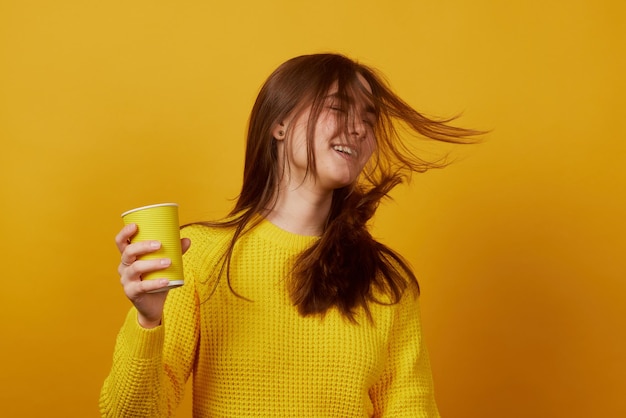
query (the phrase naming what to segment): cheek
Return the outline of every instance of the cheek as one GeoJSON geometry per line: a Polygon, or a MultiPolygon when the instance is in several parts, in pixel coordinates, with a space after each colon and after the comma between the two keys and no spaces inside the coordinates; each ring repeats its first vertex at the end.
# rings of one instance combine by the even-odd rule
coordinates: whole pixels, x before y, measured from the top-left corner
{"type": "Polygon", "coordinates": [[[296,163],[298,165],[307,165],[308,155],[307,151],[308,147],[306,139],[303,135],[294,139],[291,143],[291,150],[290,154],[292,163],[296,163]]]}
{"type": "Polygon", "coordinates": [[[304,137],[295,129],[291,134],[291,135],[278,143],[278,151],[282,164],[291,167],[299,167],[306,163],[306,149],[307,149],[304,137]]]}
{"type": "Polygon", "coordinates": [[[338,134],[336,118],[322,112],[316,124],[316,137],[328,138],[334,136],[338,134]]]}
{"type": "Polygon", "coordinates": [[[363,143],[362,148],[362,154],[365,162],[369,161],[369,160],[373,154],[376,150],[377,146],[375,138],[374,139],[373,136],[369,139],[368,139],[363,143]]]}

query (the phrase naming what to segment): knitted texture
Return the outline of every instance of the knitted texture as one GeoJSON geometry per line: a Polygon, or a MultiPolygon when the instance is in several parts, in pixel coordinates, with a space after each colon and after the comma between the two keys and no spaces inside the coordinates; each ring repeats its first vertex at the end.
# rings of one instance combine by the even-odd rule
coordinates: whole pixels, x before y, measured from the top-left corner
{"type": "Polygon", "coordinates": [[[173,417],[188,378],[193,377],[193,417],[439,417],[434,398],[428,354],[422,342],[418,298],[414,289],[407,291],[399,303],[393,305],[371,304],[373,322],[361,311],[357,324],[351,323],[333,309],[323,316],[301,317],[290,301],[285,287],[296,256],[318,238],[292,234],[264,221],[239,240],[233,255],[229,283],[224,274],[218,278],[220,262],[231,237],[229,230],[194,225],[183,229],[182,236],[191,238],[192,246],[184,257],[185,285],[169,292],[161,326],[147,331],[138,325],[134,308],[130,312],[117,338],[112,369],[101,390],[100,406],[102,417],[173,417]]]}

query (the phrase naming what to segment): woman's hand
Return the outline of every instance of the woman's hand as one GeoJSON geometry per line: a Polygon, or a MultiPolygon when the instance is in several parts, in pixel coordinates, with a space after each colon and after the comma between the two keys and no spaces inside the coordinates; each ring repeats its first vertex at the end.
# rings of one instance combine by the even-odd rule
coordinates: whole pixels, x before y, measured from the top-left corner
{"type": "MultiPolygon", "coordinates": [[[[171,259],[139,260],[140,256],[157,251],[161,247],[161,243],[157,241],[145,241],[130,243],[130,238],[136,234],[138,230],[136,224],[128,224],[116,236],[116,244],[121,254],[121,260],[118,270],[123,288],[126,295],[136,308],[138,312],[138,320],[140,325],[145,328],[152,328],[157,326],[161,323],[164,305],[168,291],[149,293],[164,288],[168,285],[168,279],[148,280],[144,282],[141,278],[143,274],[164,269],[170,266],[171,259]]],[[[181,240],[182,253],[186,252],[191,243],[189,239],[185,238],[181,240]]]]}

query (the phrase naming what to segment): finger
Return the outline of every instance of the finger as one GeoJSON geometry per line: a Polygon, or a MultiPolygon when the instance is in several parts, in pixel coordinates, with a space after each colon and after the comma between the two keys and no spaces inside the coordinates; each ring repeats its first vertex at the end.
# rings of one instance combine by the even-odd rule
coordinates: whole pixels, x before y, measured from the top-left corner
{"type": "Polygon", "coordinates": [[[142,295],[160,290],[164,290],[169,284],[169,280],[165,279],[155,279],[153,280],[145,280],[137,282],[134,282],[125,287],[126,294],[131,301],[136,300],[142,296],[142,295]]]}
{"type": "Polygon", "coordinates": [[[154,272],[168,268],[171,264],[171,260],[168,258],[161,258],[163,259],[143,260],[137,260],[129,265],[127,265],[122,262],[119,266],[118,271],[121,277],[122,286],[130,282],[137,282],[141,280],[142,275],[154,272]]]}
{"type": "Polygon", "coordinates": [[[134,262],[142,256],[157,251],[161,246],[161,242],[153,240],[151,241],[143,241],[131,244],[126,245],[122,253],[121,258],[121,263],[126,266],[130,266],[134,262]]]}
{"type": "Polygon", "coordinates": [[[119,251],[123,252],[126,247],[130,244],[130,239],[137,233],[138,229],[136,224],[132,223],[131,224],[125,225],[116,236],[115,239],[116,244],[119,251]]]}

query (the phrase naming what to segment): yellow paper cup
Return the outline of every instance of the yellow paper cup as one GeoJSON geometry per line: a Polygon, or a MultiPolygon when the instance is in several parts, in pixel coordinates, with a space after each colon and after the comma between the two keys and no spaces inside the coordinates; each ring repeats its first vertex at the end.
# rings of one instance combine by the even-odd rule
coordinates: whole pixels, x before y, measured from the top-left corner
{"type": "Polygon", "coordinates": [[[155,252],[139,257],[144,260],[167,258],[171,259],[171,265],[165,269],[143,275],[141,280],[151,280],[164,278],[169,280],[169,286],[157,291],[165,291],[184,284],[182,256],[178,210],[178,205],[174,203],[163,203],[133,209],[121,214],[125,225],[136,223],[138,227],[138,233],[132,237],[131,242],[154,240],[161,242],[161,248],[155,252]]]}

